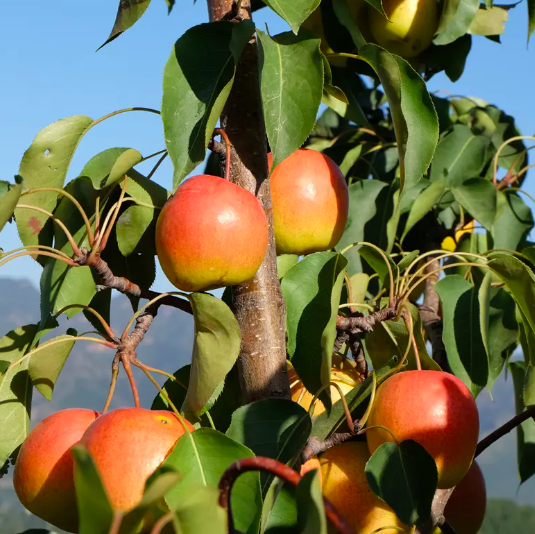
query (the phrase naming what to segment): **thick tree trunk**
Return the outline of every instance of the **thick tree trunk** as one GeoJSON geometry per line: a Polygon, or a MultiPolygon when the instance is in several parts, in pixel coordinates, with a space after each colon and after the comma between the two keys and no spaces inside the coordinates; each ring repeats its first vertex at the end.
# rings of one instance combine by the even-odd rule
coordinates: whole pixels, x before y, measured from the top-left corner
{"type": "MultiPolygon", "coordinates": [[[[221,118],[221,123],[233,146],[231,161],[231,181],[254,193],[263,205],[269,224],[269,242],[267,254],[254,279],[248,283],[234,287],[232,293],[234,308],[242,333],[242,344],[239,362],[243,396],[246,402],[269,397],[290,397],[289,384],[286,370],[285,307],[277,274],[271,198],[268,179],[266,135],[261,105],[258,68],[258,49],[255,41],[246,46],[239,63],[233,87],[221,118]]],[[[233,0],[207,0],[211,21],[227,18],[234,5],[233,0]]],[[[243,0],[239,14],[242,19],[250,19],[250,0],[243,0]]]]}

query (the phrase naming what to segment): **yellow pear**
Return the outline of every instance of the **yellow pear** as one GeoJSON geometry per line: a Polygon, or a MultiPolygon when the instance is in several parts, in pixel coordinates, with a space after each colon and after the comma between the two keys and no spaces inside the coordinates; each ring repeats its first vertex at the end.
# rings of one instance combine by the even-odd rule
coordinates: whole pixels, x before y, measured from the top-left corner
{"type": "Polygon", "coordinates": [[[365,466],[370,456],[365,442],[347,442],[330,449],[321,456],[322,490],[324,495],[347,520],[350,525],[357,534],[368,534],[382,528],[381,534],[398,534],[399,530],[385,527],[397,527],[408,533],[412,529],[400,521],[390,507],[376,496],[368,485],[365,473],[365,466]]]}
{"type": "Polygon", "coordinates": [[[383,6],[388,20],[375,9],[369,9],[369,22],[371,32],[376,42],[390,52],[406,58],[411,58],[418,55],[430,46],[438,25],[437,0],[383,0],[383,6]]]}

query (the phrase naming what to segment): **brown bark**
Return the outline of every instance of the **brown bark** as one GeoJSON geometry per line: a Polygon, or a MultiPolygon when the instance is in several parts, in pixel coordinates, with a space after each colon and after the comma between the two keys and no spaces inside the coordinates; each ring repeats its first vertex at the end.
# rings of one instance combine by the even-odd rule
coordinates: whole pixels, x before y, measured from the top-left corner
{"type": "MultiPolygon", "coordinates": [[[[239,62],[233,87],[221,118],[221,125],[227,134],[233,147],[231,157],[231,181],[254,193],[263,205],[269,223],[269,244],[264,260],[254,279],[247,283],[233,287],[232,294],[233,306],[242,332],[242,343],[239,361],[243,398],[247,402],[269,397],[290,397],[289,384],[286,369],[285,309],[277,272],[272,209],[268,177],[266,135],[261,103],[258,67],[258,45],[253,41],[246,46],[239,62]]],[[[233,9],[233,0],[208,0],[208,7],[211,21],[230,17],[233,9]]],[[[238,15],[242,19],[251,19],[250,0],[243,0],[238,15]]]]}

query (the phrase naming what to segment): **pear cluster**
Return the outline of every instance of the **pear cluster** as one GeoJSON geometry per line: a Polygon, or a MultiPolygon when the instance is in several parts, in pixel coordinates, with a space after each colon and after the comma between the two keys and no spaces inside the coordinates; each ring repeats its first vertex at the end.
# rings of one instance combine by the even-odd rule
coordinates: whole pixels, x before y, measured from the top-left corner
{"type": "MultiPolygon", "coordinates": [[[[119,408],[103,414],[87,409],[73,408],[56,412],[36,425],[21,447],[14,470],[13,485],[20,501],[30,512],[57,527],[68,532],[78,532],[78,517],[72,448],[76,445],[84,447],[90,455],[97,469],[110,503],[116,511],[126,512],[134,508],[141,500],[146,481],[164,461],[180,437],[186,432],[193,432],[193,426],[185,420],[181,421],[172,413],[167,411],[153,411],[140,408],[119,408]]],[[[143,525],[149,529],[151,525],[143,525]]]]}

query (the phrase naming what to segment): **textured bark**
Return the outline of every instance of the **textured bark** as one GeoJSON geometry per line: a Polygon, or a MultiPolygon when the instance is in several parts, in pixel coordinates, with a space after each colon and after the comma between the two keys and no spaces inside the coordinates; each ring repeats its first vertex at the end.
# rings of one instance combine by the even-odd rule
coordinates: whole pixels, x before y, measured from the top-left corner
{"type": "MultiPolygon", "coordinates": [[[[232,144],[231,165],[231,181],[254,193],[263,205],[269,223],[269,244],[264,260],[254,279],[249,282],[232,288],[232,298],[234,310],[241,328],[242,343],[239,361],[242,392],[245,401],[249,402],[268,397],[290,397],[290,391],[286,368],[285,307],[277,272],[272,208],[268,178],[266,133],[261,104],[258,68],[258,49],[255,41],[246,46],[239,63],[233,87],[221,118],[221,126],[227,134],[232,144]]],[[[207,0],[211,21],[232,18],[233,0],[207,0]]],[[[244,19],[250,19],[250,0],[243,0],[238,16],[244,19]]]]}
{"type": "MultiPolygon", "coordinates": [[[[440,300],[438,295],[434,288],[439,278],[439,272],[436,272],[427,278],[425,282],[424,302],[423,305],[419,306],[419,310],[423,324],[432,347],[432,357],[440,366],[444,371],[452,373],[449,365],[445,348],[442,338],[443,328],[443,323],[440,314],[440,300]]],[[[425,269],[426,274],[435,271],[440,268],[439,260],[433,260],[425,269]]]]}

